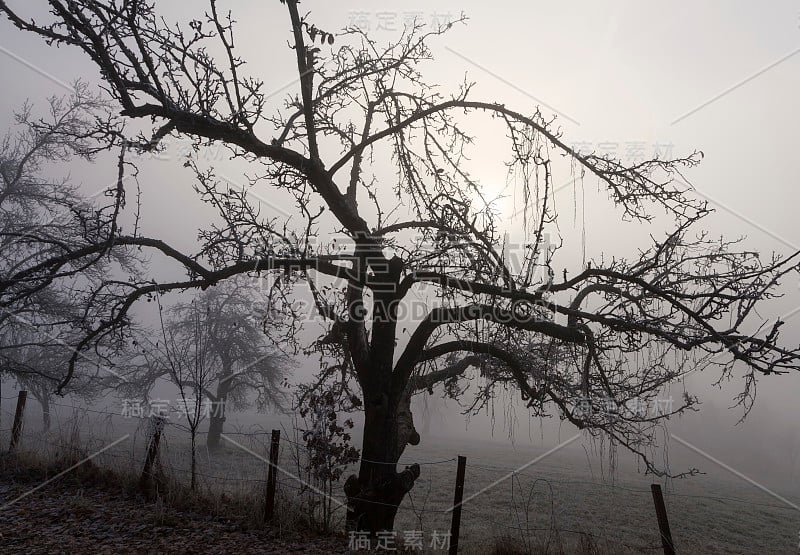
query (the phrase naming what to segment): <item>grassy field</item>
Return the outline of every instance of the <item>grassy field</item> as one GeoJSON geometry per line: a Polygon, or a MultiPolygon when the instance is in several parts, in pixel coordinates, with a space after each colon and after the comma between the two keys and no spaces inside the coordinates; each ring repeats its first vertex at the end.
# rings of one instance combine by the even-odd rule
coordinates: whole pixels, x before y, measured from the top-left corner
{"type": "MultiPolygon", "coordinates": [[[[464,506],[460,542],[464,553],[485,553],[489,548],[500,545],[521,552],[568,552],[589,541],[607,552],[659,553],[660,544],[650,487],[654,479],[639,472],[634,463],[621,455],[613,472],[608,469],[608,457],[597,454],[595,446],[579,440],[530,465],[548,449],[477,441],[467,444],[447,438],[429,437],[401,462],[421,464],[421,476],[401,508],[396,525],[400,538],[405,531],[423,530],[426,538],[449,531],[457,455],[467,456],[464,506]]],[[[684,453],[677,465],[700,466],[709,473],[682,480],[662,481],[673,536],[679,553],[797,553],[800,512],[726,471],[684,453]]],[[[258,497],[264,488],[270,427],[284,426],[280,463],[279,490],[284,498],[298,500],[303,494],[291,431],[274,418],[264,417],[262,428],[231,424],[226,430],[229,439],[222,450],[211,455],[204,447],[205,434],[199,435],[198,478],[201,490],[214,495],[258,497]]],[[[120,441],[92,459],[96,464],[136,473],[141,467],[148,437],[144,421],[101,413],[58,409],[50,432],[42,433],[34,413],[26,422],[22,448],[52,455],[79,445],[86,456],[120,441]]],[[[164,432],[162,460],[164,471],[179,483],[189,484],[189,433],[172,423],[164,432]]],[[[0,438],[4,449],[7,445],[11,415],[4,410],[0,438]]],[[[777,493],[795,502],[800,498],[796,484],[788,484],[777,493]]],[[[345,519],[343,507],[333,513],[338,526],[345,519]]],[[[340,486],[333,491],[339,503],[344,500],[340,486]]]]}

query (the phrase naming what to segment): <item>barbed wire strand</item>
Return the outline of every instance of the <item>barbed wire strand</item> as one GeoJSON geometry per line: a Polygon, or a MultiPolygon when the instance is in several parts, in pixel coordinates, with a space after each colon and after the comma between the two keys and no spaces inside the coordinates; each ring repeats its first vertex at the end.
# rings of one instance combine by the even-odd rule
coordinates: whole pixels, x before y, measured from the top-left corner
{"type": "MultiPolygon", "coordinates": [[[[768,503],[763,503],[730,496],[696,494],[666,491],[665,496],[714,500],[722,502],[726,501],[779,510],[794,510],[792,507],[768,503]]],[[[582,480],[564,480],[547,478],[548,482],[569,485],[586,485],[641,494],[650,494],[651,490],[635,488],[629,486],[582,480]]],[[[354,465],[361,461],[373,464],[396,465],[436,465],[456,462],[456,457],[447,459],[424,461],[400,461],[393,463],[362,458],[344,466],[354,465]]],[[[145,421],[152,416],[134,416],[127,414],[51,402],[51,406],[66,408],[76,411],[82,411],[110,416],[115,416],[145,421]]],[[[471,463],[467,466],[477,469],[517,475],[532,476],[529,472],[519,471],[512,467],[471,463]]],[[[196,471],[196,475],[224,482],[244,481],[254,483],[265,483],[265,479],[235,478],[204,473],[196,471]]],[[[45,443],[53,447],[64,448],[69,439],[63,438],[58,443],[47,441],[41,436],[30,437],[29,433],[22,438],[23,445],[27,442],[45,443]]],[[[255,437],[271,434],[271,431],[258,430],[250,432],[232,431],[224,434],[248,437],[255,437]]],[[[164,426],[172,426],[190,433],[191,431],[187,426],[166,420],[164,426]]],[[[307,445],[282,436],[281,442],[286,442],[304,449],[308,449],[307,445]]],[[[122,456],[130,460],[135,460],[133,456],[104,452],[110,456],[122,456]]],[[[190,469],[176,467],[171,469],[183,473],[191,473],[190,469]]],[[[373,501],[361,500],[365,502],[390,506],[394,505],[373,501]]],[[[196,430],[196,435],[208,435],[207,431],[196,430]]],[[[447,512],[439,510],[426,510],[423,512],[447,512]]],[[[3,428],[0,432],[10,432],[11,428],[3,428]]],[[[16,395],[2,399],[17,399],[16,395]]]]}

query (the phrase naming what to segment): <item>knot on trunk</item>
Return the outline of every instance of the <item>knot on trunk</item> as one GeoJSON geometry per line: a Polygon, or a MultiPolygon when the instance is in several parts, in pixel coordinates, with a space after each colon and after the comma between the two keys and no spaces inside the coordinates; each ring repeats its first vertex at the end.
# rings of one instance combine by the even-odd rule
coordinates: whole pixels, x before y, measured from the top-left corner
{"type": "Polygon", "coordinates": [[[415,428],[413,420],[413,415],[410,406],[410,394],[406,394],[401,399],[397,409],[397,422],[399,443],[398,447],[402,448],[407,444],[414,446],[419,444],[421,439],[419,434],[415,428]]]}
{"type": "Polygon", "coordinates": [[[397,480],[400,487],[406,493],[413,488],[414,483],[421,473],[419,464],[415,464],[406,467],[405,470],[397,475],[397,480]]]}
{"type": "Polygon", "coordinates": [[[365,410],[381,411],[385,411],[389,406],[389,398],[387,394],[383,392],[379,393],[379,394],[372,396],[369,400],[365,405],[365,410]]]}

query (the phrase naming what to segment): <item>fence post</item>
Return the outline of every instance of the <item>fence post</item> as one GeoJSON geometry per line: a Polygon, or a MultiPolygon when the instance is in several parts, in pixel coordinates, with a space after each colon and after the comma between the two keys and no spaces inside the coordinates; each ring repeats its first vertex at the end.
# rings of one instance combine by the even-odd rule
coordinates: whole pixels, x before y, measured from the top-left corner
{"type": "Polygon", "coordinates": [[[18,396],[14,420],[12,428],[12,433],[9,451],[13,451],[18,445],[22,429],[24,411],[27,395],[27,391],[21,390],[23,391],[19,391],[18,396]]]}
{"type": "Polygon", "coordinates": [[[276,486],[277,470],[280,436],[280,430],[272,430],[267,481],[264,513],[266,521],[272,520],[274,512],[274,506],[276,486]]]}
{"type": "Polygon", "coordinates": [[[675,551],[668,520],[667,513],[663,497],[661,488],[659,484],[651,484],[651,489],[655,506],[659,528],[663,549],[665,555],[675,555],[675,551]]]}
{"type": "Polygon", "coordinates": [[[139,486],[141,490],[146,490],[150,484],[154,476],[153,469],[154,464],[158,456],[161,435],[165,422],[165,417],[157,415],[152,417],[151,421],[151,435],[146,456],[144,465],[140,479],[139,486]]]}
{"type": "Polygon", "coordinates": [[[449,555],[456,555],[458,551],[458,546],[463,495],[465,475],[466,457],[462,456],[458,456],[458,462],[453,504],[450,539],[449,555]]]}

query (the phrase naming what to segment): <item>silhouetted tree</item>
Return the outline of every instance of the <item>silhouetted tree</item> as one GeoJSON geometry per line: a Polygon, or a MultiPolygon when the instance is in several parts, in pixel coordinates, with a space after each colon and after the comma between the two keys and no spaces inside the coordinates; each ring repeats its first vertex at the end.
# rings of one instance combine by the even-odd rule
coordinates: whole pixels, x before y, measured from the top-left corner
{"type": "MultiPolygon", "coordinates": [[[[374,532],[392,527],[397,508],[420,473],[415,465],[398,472],[396,464],[407,445],[419,443],[409,406],[412,394],[441,382],[455,390],[460,377],[479,384],[477,403],[489,402],[496,387],[515,386],[534,415],[555,414],[591,434],[605,437],[638,453],[653,472],[658,470],[647,455],[660,421],[695,404],[690,395],[661,415],[619,409],[612,418],[599,404],[622,407],[633,400],[649,403],[663,386],[679,378],[688,368],[714,363],[728,376],[736,362],[747,375],[740,402],[749,407],[756,376],[797,370],[799,350],[778,344],[780,323],[763,321],[754,308],[775,294],[779,279],[796,270],[798,257],[762,257],[732,242],[710,238],[697,227],[710,210],[681,178],[680,171],[698,164],[699,154],[673,160],[657,158],[628,165],[608,155],[575,152],[538,110],[516,111],[498,102],[474,100],[469,82],[447,96],[423,77],[422,68],[432,57],[427,43],[453,24],[428,29],[416,22],[391,44],[379,45],[356,28],[332,34],[299,14],[297,0],[281,0],[288,15],[300,89],[280,109],[268,111],[263,82],[250,75],[234,47],[233,20],[219,13],[216,1],[185,26],[163,21],[151,4],[140,0],[49,0],[51,20],[33,20],[1,0],[0,7],[13,24],[52,43],[79,48],[97,65],[107,90],[120,107],[122,120],[153,128],[125,144],[131,149],[154,150],[167,135],[191,136],[197,146],[219,142],[252,165],[250,188],[293,197],[297,207],[292,219],[266,218],[243,190],[233,188],[191,159],[201,197],[217,209],[223,223],[204,232],[202,252],[190,257],[160,239],[116,235],[112,247],[131,245],[159,251],[187,269],[188,278],[175,283],[129,282],[108,307],[111,315],[88,331],[84,345],[126,324],[128,308],[139,298],[169,290],[211,286],[241,272],[282,273],[281,292],[301,278],[311,286],[317,313],[330,322],[329,333],[312,347],[335,362],[325,363],[320,381],[335,380],[344,387],[352,376],[359,386],[353,404],[362,407],[365,419],[360,470],[344,485],[356,527],[374,532]],[[645,224],[661,213],[672,219],[671,231],[628,259],[622,252],[561,274],[556,265],[558,226],[552,199],[556,174],[565,173],[603,186],[622,218],[645,224]],[[495,123],[484,131],[493,142],[506,141],[509,175],[522,189],[528,238],[520,250],[504,238],[501,217],[468,171],[468,149],[475,139],[465,129],[475,114],[495,123]],[[336,230],[348,238],[341,251],[319,238],[336,230]],[[428,311],[418,320],[399,318],[414,302],[428,311]],[[511,264],[509,253],[518,253],[518,264],[511,264]]],[[[99,243],[93,251],[65,253],[53,259],[54,268],[108,251],[109,243],[99,243]]],[[[28,275],[52,280],[52,264],[28,275]]],[[[265,51],[259,61],[267,64],[278,52],[265,51]]]]}

